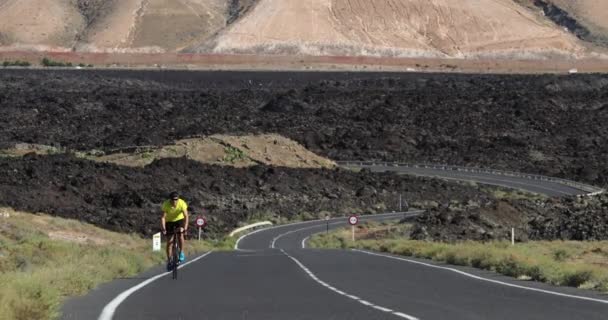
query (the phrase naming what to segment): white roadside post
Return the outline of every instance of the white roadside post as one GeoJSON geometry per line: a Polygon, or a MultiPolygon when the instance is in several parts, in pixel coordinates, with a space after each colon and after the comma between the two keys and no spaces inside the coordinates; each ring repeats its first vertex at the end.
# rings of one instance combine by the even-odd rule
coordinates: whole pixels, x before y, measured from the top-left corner
{"type": "Polygon", "coordinates": [[[511,239],[512,245],[513,247],[515,243],[514,228],[512,228],[511,233],[511,239]]]}
{"type": "Polygon", "coordinates": [[[399,194],[399,212],[402,212],[402,196],[403,195],[399,194]]]}
{"type": "Polygon", "coordinates": [[[326,235],[328,234],[329,228],[329,224],[330,216],[328,215],[325,216],[326,226],[326,235]]]}
{"type": "Polygon", "coordinates": [[[153,235],[153,252],[160,251],[161,249],[161,234],[160,232],[153,235]]]}
{"type": "Polygon", "coordinates": [[[353,215],[349,217],[348,221],[351,226],[352,234],[352,240],[354,243],[355,239],[355,226],[358,222],[358,217],[355,215],[353,215]]]}
{"type": "Polygon", "coordinates": [[[196,220],[196,224],[198,228],[198,241],[202,240],[201,239],[201,235],[202,229],[206,224],[206,219],[202,218],[204,217],[199,216],[196,220]]]}

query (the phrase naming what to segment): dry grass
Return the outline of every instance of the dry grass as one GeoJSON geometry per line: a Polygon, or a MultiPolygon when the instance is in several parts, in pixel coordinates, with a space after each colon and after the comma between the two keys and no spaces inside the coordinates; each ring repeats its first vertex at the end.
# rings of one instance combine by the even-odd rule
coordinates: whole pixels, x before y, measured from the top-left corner
{"type": "Polygon", "coordinates": [[[485,243],[469,241],[451,244],[408,240],[394,236],[389,236],[382,239],[363,240],[351,241],[351,233],[349,229],[342,229],[326,235],[320,234],[312,237],[309,243],[311,247],[324,248],[357,248],[427,259],[455,265],[469,266],[492,271],[505,275],[518,278],[544,282],[555,285],[576,287],[604,292],[608,292],[608,241],[596,242],[556,241],[539,241],[524,243],[519,243],[513,246],[508,242],[491,242],[485,243]]]}
{"type": "MultiPolygon", "coordinates": [[[[164,262],[164,252],[152,252],[150,239],[143,239],[136,235],[118,234],[76,221],[41,215],[36,215],[18,212],[5,208],[0,208],[0,294],[0,319],[12,320],[31,319],[53,319],[59,317],[59,307],[65,297],[83,294],[100,284],[121,277],[133,276],[155,265],[164,262]]],[[[188,241],[187,251],[190,255],[212,249],[232,249],[234,239],[222,239],[215,241],[188,241]]]]}

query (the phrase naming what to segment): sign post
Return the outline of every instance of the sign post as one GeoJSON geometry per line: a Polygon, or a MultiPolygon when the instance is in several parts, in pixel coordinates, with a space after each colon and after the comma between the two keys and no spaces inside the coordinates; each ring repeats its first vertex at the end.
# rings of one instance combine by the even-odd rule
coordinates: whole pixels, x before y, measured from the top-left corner
{"type": "Polygon", "coordinates": [[[354,243],[355,239],[355,226],[358,222],[358,217],[355,215],[353,215],[349,217],[348,221],[351,226],[352,234],[352,240],[354,243]]]}
{"type": "Polygon", "coordinates": [[[162,250],[161,249],[161,234],[160,232],[153,235],[153,248],[152,248],[154,252],[162,250]]]}
{"type": "Polygon", "coordinates": [[[203,217],[199,216],[196,220],[196,224],[198,228],[198,240],[199,242],[201,238],[202,228],[206,225],[206,221],[203,217]]]}
{"type": "Polygon", "coordinates": [[[328,234],[329,228],[329,224],[330,216],[328,215],[325,216],[326,224],[326,234],[328,234]]]}

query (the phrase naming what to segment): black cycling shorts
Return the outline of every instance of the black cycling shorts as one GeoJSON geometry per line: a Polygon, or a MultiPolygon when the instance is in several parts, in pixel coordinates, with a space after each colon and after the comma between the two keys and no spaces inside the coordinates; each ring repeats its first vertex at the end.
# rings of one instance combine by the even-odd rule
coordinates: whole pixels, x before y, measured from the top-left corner
{"type": "Polygon", "coordinates": [[[167,237],[171,237],[174,233],[174,230],[179,232],[179,228],[181,227],[184,228],[185,226],[185,219],[183,219],[173,222],[167,222],[165,223],[167,235],[167,237]]]}

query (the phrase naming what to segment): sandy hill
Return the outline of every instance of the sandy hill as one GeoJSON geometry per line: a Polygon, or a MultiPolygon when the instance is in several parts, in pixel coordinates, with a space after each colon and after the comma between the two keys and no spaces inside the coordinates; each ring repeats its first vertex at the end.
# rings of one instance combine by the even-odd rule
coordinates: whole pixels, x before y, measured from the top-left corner
{"type": "Polygon", "coordinates": [[[570,1],[566,0],[372,0],[132,0],[0,0],[0,48],[25,48],[88,51],[170,52],[265,53],[323,55],[363,55],[413,57],[524,57],[583,56],[588,49],[580,36],[543,11],[538,2],[554,4],[600,35],[608,33],[608,4],[603,0],[570,1]]]}
{"type": "Polygon", "coordinates": [[[77,9],[70,0],[57,0],[53,1],[41,0],[0,0],[0,45],[7,45],[18,44],[22,46],[36,46],[42,49],[42,46],[63,47],[70,47],[78,33],[84,26],[84,20],[77,9]]]}
{"type": "Polygon", "coordinates": [[[510,0],[393,0],[371,1],[337,0],[263,0],[248,15],[222,33],[216,40],[214,50],[218,52],[292,52],[312,54],[367,54],[409,56],[442,56],[459,57],[516,55],[521,56],[561,54],[578,54],[583,50],[573,36],[540,15],[510,0]]]}
{"type": "Polygon", "coordinates": [[[113,3],[106,10],[101,12],[102,15],[93,20],[91,25],[85,30],[82,41],[89,50],[106,50],[110,48],[128,48],[151,51],[173,51],[178,50],[196,40],[205,39],[227,25],[227,2],[223,0],[121,0],[109,2],[113,3]]]}
{"type": "Polygon", "coordinates": [[[234,21],[240,12],[245,12],[253,0],[51,0],[0,0],[0,45],[6,46],[23,47],[77,49],[83,51],[177,51],[193,42],[201,42],[213,35],[226,26],[229,21],[234,21]]]}

